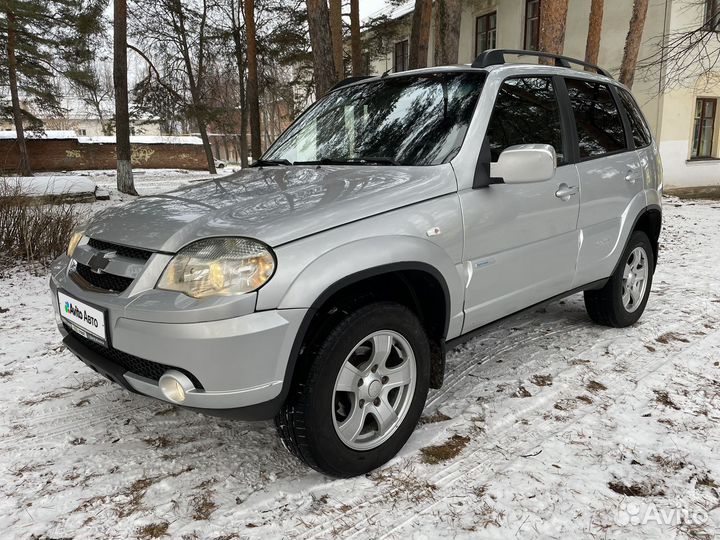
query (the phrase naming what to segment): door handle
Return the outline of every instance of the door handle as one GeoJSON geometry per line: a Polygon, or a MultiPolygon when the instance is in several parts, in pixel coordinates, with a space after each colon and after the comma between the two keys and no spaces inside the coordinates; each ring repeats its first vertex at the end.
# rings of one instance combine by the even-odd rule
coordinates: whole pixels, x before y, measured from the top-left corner
{"type": "Polygon", "coordinates": [[[555,196],[561,200],[566,201],[570,199],[570,198],[578,193],[577,186],[569,186],[565,183],[561,183],[558,187],[557,191],[555,192],[555,196]]]}

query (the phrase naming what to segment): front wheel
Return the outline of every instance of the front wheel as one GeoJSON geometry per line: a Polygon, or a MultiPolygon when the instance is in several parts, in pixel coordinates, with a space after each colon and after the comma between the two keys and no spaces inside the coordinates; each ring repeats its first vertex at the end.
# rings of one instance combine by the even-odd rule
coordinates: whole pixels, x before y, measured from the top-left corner
{"type": "Polygon", "coordinates": [[[647,303],[650,292],[654,270],[654,259],[652,247],[646,234],[641,231],[635,231],[632,235],[623,255],[620,263],[608,282],[602,289],[585,291],[584,295],[586,310],[593,321],[599,324],[620,328],[632,325],[641,317],[647,303]]]}
{"type": "Polygon", "coordinates": [[[310,346],[311,362],[305,375],[301,375],[276,420],[278,431],[285,445],[297,456],[318,471],[337,477],[349,477],[369,472],[391,459],[402,447],[410,436],[421,414],[428,391],[430,371],[430,346],[422,325],[412,311],[397,303],[381,302],[363,307],[347,316],[315,344],[310,346]]]}

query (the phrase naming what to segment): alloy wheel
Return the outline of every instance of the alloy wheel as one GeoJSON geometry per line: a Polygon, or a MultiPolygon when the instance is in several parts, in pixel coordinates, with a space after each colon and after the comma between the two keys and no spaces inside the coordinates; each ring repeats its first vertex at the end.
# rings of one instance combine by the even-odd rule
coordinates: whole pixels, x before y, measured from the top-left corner
{"type": "Polygon", "coordinates": [[[369,450],[377,447],[390,438],[402,423],[413,399],[416,381],[416,365],[415,356],[409,342],[401,335],[391,330],[381,330],[367,336],[357,344],[346,358],[337,376],[333,392],[332,405],[333,422],[337,435],[346,446],[355,450],[369,450]]]}

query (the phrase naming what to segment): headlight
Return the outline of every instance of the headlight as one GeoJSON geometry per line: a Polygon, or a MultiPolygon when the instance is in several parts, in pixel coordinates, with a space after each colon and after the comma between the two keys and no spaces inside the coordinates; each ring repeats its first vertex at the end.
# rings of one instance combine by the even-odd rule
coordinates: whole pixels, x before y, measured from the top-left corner
{"type": "Polygon", "coordinates": [[[84,230],[77,230],[73,232],[73,233],[70,239],[67,249],[67,255],[72,258],[73,253],[84,236],[84,230]]]}
{"type": "Polygon", "coordinates": [[[178,291],[195,298],[201,298],[217,295],[235,295],[255,291],[270,279],[275,269],[275,260],[269,248],[261,243],[246,238],[212,238],[195,242],[184,248],[171,260],[162,275],[157,285],[159,289],[178,291]]]}

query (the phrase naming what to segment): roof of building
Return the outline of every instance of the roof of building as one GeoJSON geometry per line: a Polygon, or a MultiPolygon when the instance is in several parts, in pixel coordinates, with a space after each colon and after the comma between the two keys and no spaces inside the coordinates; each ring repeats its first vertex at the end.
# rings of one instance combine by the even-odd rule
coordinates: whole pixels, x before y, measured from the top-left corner
{"type": "Polygon", "coordinates": [[[408,1],[398,5],[387,5],[384,7],[371,14],[369,18],[376,18],[381,16],[385,16],[391,19],[398,19],[413,12],[415,4],[415,1],[408,1]]]}

